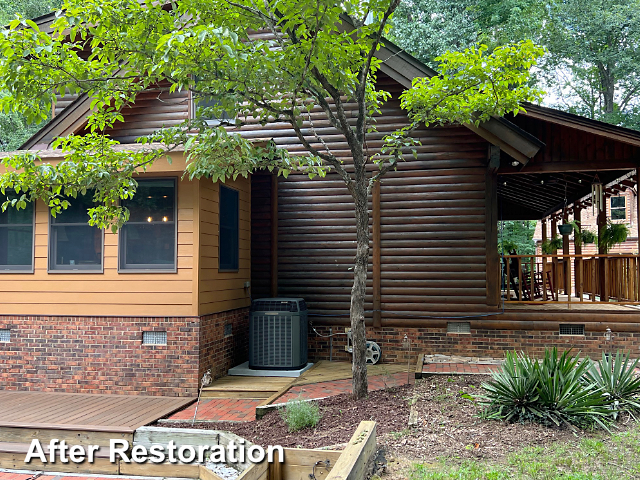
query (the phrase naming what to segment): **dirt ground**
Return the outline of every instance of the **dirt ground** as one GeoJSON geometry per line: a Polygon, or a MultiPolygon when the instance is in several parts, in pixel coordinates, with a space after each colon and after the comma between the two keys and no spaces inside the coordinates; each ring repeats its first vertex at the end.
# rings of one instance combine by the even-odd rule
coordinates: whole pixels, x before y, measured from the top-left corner
{"type": "Polygon", "coordinates": [[[478,416],[480,409],[472,398],[480,392],[480,384],[488,378],[484,376],[433,376],[409,385],[371,392],[368,398],[358,401],[352,401],[349,395],[342,395],[318,401],[323,416],[316,428],[290,433],[277,411],[271,412],[259,421],[240,423],[203,423],[174,425],[189,428],[199,428],[231,431],[257,444],[312,448],[332,446],[339,448],[348,440],[361,420],[376,420],[377,424],[378,444],[387,462],[387,479],[406,478],[404,473],[413,462],[430,463],[444,457],[499,460],[509,453],[527,446],[541,446],[554,441],[574,442],[589,434],[582,432],[575,433],[566,429],[550,428],[535,424],[510,424],[494,421],[481,420],[478,416]],[[418,415],[416,424],[410,427],[408,423],[412,405],[418,415]]]}

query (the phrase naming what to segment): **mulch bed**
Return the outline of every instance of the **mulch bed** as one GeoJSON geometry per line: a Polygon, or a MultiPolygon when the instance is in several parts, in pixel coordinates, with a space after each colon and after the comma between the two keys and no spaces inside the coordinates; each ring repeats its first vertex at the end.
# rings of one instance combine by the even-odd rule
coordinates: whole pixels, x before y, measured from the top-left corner
{"type": "Polygon", "coordinates": [[[412,395],[413,386],[406,385],[385,390],[372,391],[367,398],[356,402],[347,394],[340,395],[324,399],[318,401],[323,416],[315,428],[291,433],[277,411],[270,412],[258,421],[238,423],[225,422],[172,424],[171,427],[184,428],[194,428],[230,431],[256,444],[263,445],[280,445],[284,447],[293,447],[314,448],[337,445],[348,442],[361,420],[376,420],[377,424],[377,435],[399,431],[406,427],[409,411],[408,401],[412,395]]]}
{"type": "Polygon", "coordinates": [[[378,445],[386,450],[388,458],[398,457],[422,461],[434,461],[441,457],[501,459],[510,452],[529,446],[542,445],[555,441],[574,441],[589,434],[582,432],[575,433],[567,429],[551,428],[535,424],[508,424],[503,422],[482,420],[477,416],[480,410],[476,403],[463,395],[478,395],[480,384],[489,377],[477,376],[436,376],[417,381],[416,385],[411,385],[370,392],[368,398],[354,402],[349,395],[341,395],[317,401],[322,411],[322,419],[316,428],[290,433],[277,411],[268,413],[262,420],[243,423],[219,422],[215,423],[175,424],[171,426],[183,428],[194,428],[230,431],[256,444],[311,448],[334,446],[338,448],[349,440],[361,420],[373,420],[377,422],[378,445]],[[418,414],[417,426],[408,427],[408,421],[412,403],[418,414]]]}

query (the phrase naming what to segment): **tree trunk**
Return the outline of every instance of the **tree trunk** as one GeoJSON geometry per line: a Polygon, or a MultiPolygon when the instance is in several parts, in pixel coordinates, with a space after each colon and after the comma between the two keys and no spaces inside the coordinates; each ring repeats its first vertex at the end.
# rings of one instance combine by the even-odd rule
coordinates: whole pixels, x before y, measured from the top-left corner
{"type": "Polygon", "coordinates": [[[354,200],[357,231],[357,247],[354,270],[354,281],[351,297],[350,317],[353,349],[352,380],[353,396],[355,400],[366,397],[368,390],[366,363],[365,301],[367,272],[368,268],[369,244],[369,226],[368,195],[365,181],[357,182],[352,193],[354,200]]]}

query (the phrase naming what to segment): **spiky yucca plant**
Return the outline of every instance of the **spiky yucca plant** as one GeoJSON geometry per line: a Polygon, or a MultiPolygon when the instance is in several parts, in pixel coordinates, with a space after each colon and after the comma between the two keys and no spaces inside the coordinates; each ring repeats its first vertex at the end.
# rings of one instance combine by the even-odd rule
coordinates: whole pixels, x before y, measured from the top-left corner
{"type": "Polygon", "coordinates": [[[603,353],[601,360],[592,365],[586,373],[586,377],[600,389],[608,398],[611,408],[617,411],[625,411],[633,415],[640,411],[640,377],[635,373],[640,360],[631,361],[629,352],[625,354],[619,351],[613,356],[609,356],[603,353]]]}

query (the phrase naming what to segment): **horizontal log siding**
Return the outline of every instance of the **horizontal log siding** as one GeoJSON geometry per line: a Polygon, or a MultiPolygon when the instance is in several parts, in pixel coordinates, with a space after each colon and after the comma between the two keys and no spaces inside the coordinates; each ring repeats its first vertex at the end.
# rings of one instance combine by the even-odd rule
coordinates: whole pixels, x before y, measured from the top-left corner
{"type": "Polygon", "coordinates": [[[252,298],[259,298],[270,297],[271,291],[271,175],[254,174],[251,179],[251,284],[252,298]]]}
{"type": "MultiPolygon", "coordinates": [[[[288,179],[281,179],[279,184],[278,207],[278,296],[304,297],[314,315],[321,316],[348,315],[351,289],[353,282],[353,268],[356,249],[356,233],[353,201],[342,180],[334,173],[321,180],[311,180],[305,175],[290,175],[288,179]]],[[[370,254],[366,294],[367,319],[372,317],[372,263],[370,254]]]]}
{"type": "MultiPolygon", "coordinates": [[[[440,127],[419,129],[414,135],[423,143],[417,149],[417,159],[409,154],[396,172],[389,172],[381,181],[381,303],[383,319],[412,318],[422,315],[459,315],[465,312],[484,312],[490,309],[486,306],[485,197],[485,168],[487,157],[487,142],[463,127],[440,127]]],[[[348,317],[356,240],[353,202],[344,184],[335,173],[323,179],[310,179],[304,175],[295,174],[279,181],[278,244],[279,296],[303,296],[309,303],[312,316],[324,323],[348,317]]],[[[408,122],[399,105],[400,86],[381,74],[379,85],[393,93],[393,99],[385,104],[377,122],[378,131],[367,136],[369,155],[379,151],[383,136],[408,122]]],[[[247,137],[272,137],[277,145],[294,153],[304,154],[304,150],[287,124],[274,123],[263,126],[256,124],[243,127],[242,134],[247,137]]],[[[328,124],[322,111],[316,108],[310,113],[314,129],[321,134],[334,155],[343,158],[347,169],[351,170],[349,149],[344,138],[328,124]]],[[[372,318],[372,263],[370,259],[366,301],[367,318],[372,318]]],[[[254,221],[264,216],[268,209],[258,202],[254,202],[254,221]]],[[[254,282],[267,285],[268,270],[254,273],[254,282]]],[[[308,120],[302,127],[311,142],[317,142],[312,135],[311,124],[308,120]]],[[[355,122],[356,106],[347,104],[345,108],[355,122]]],[[[265,184],[260,194],[267,197],[265,184]]],[[[259,252],[254,250],[254,266],[259,252]]]]}
{"type": "Polygon", "coordinates": [[[199,315],[205,315],[250,306],[250,289],[245,289],[244,284],[251,279],[251,217],[251,184],[249,179],[239,177],[235,180],[227,180],[226,185],[239,191],[239,270],[235,272],[218,272],[219,248],[219,184],[207,179],[201,179],[199,185],[199,198],[200,212],[199,235],[200,240],[199,251],[199,280],[198,291],[199,315]]]}
{"type": "Polygon", "coordinates": [[[0,315],[57,315],[104,316],[191,316],[196,314],[192,297],[194,282],[193,273],[194,183],[187,181],[178,181],[178,273],[118,273],[118,235],[107,231],[104,236],[104,273],[47,273],[49,214],[45,204],[39,201],[36,206],[35,245],[35,272],[31,274],[0,273],[0,293],[2,300],[0,307],[0,315]]]}
{"type": "Polygon", "coordinates": [[[147,90],[137,95],[135,103],[122,109],[122,114],[125,122],[116,122],[112,128],[104,132],[122,143],[134,143],[137,137],[148,135],[164,127],[176,126],[188,118],[190,112],[189,101],[189,92],[183,91],[169,92],[169,82],[163,82],[159,87],[147,90]]]}

